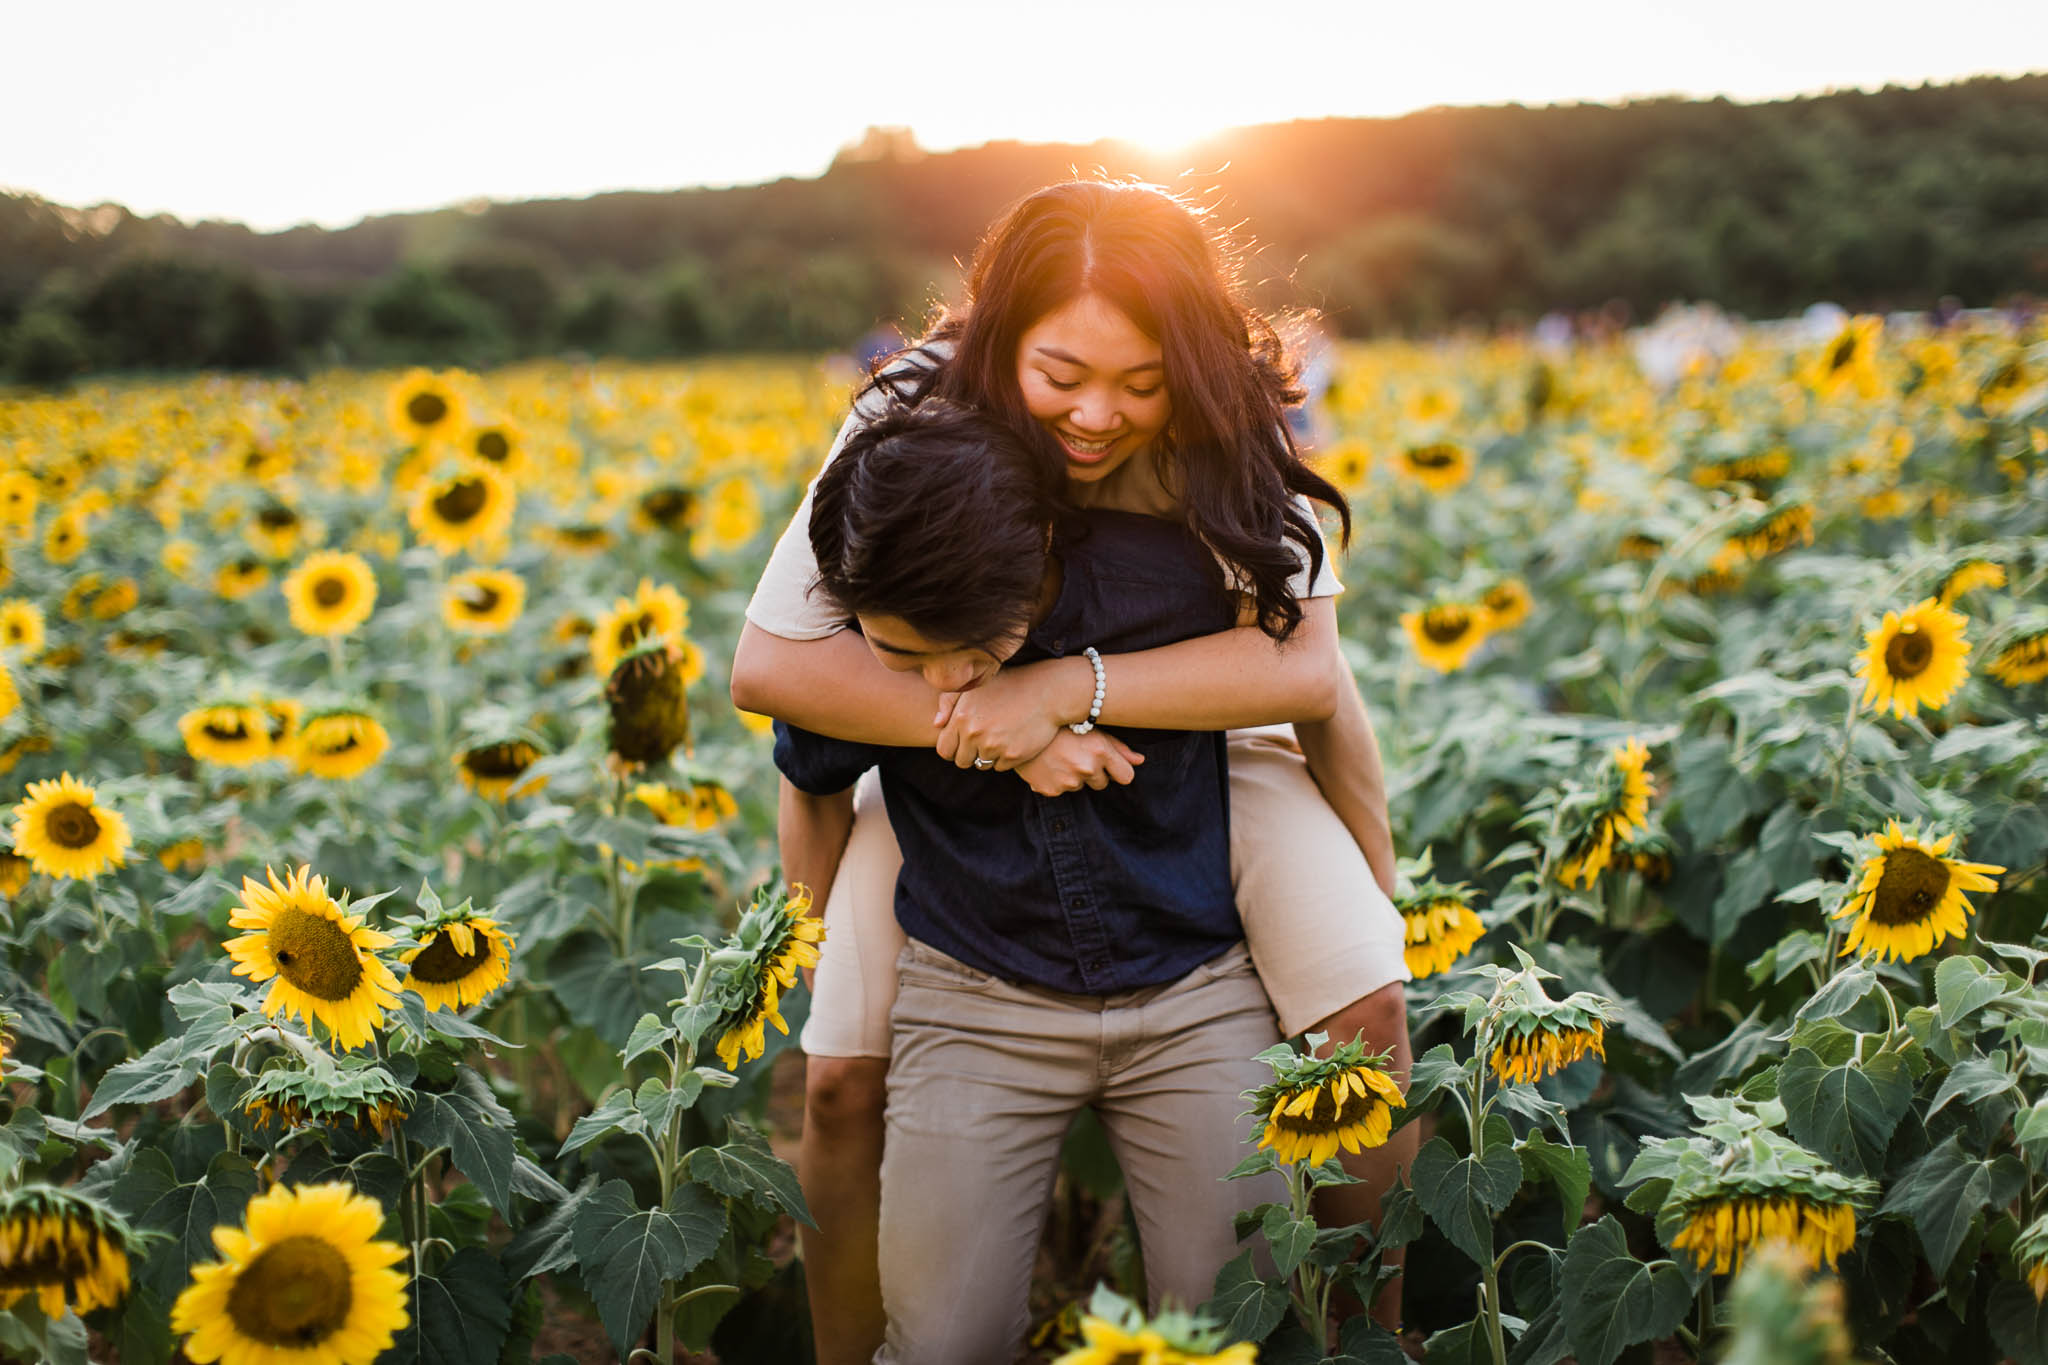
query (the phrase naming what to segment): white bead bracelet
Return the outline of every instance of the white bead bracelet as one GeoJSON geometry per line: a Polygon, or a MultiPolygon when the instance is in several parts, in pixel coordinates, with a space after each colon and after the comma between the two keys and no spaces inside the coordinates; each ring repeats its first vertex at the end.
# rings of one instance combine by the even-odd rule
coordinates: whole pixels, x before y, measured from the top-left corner
{"type": "Polygon", "coordinates": [[[1082,651],[1092,666],[1094,674],[1094,691],[1087,718],[1083,721],[1072,723],[1067,727],[1075,734],[1087,734],[1093,729],[1100,714],[1106,687],[1105,667],[1097,650],[1091,646],[1082,651]]]}

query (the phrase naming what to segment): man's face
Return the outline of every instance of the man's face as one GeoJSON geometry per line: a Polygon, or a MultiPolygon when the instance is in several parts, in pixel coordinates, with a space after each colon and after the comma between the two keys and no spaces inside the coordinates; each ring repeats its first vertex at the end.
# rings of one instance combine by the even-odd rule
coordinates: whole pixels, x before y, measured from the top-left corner
{"type": "Polygon", "coordinates": [[[898,617],[866,613],[858,618],[869,649],[884,666],[897,672],[918,672],[933,689],[940,692],[965,692],[987,682],[1022,645],[1027,632],[1024,626],[986,645],[967,645],[930,639],[898,617]]]}

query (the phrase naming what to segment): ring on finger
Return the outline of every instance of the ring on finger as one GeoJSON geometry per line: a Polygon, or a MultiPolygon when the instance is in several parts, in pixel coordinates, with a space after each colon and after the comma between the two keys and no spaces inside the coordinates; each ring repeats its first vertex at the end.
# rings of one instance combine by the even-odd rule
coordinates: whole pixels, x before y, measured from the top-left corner
{"type": "Polygon", "coordinates": [[[973,766],[977,769],[985,770],[994,766],[994,761],[984,757],[978,757],[973,760],[973,766]]]}

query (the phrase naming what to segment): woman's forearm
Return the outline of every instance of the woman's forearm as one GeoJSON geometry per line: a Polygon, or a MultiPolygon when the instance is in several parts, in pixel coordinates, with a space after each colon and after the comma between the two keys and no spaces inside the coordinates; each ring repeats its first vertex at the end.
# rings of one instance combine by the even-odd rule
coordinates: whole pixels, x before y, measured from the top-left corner
{"type": "MultiPolygon", "coordinates": [[[[1341,700],[1339,680],[1326,661],[1336,654],[1334,598],[1304,599],[1302,625],[1282,644],[1249,625],[1140,652],[1105,656],[1105,696],[1099,724],[1141,728],[1216,730],[1285,722],[1310,722],[1332,718],[1341,700]]],[[[1054,661],[1066,671],[1057,685],[1063,724],[1086,719],[1093,691],[1093,670],[1084,658],[1054,661]]]]}
{"type": "Polygon", "coordinates": [[[785,882],[792,885],[802,883],[810,890],[814,913],[822,914],[851,830],[854,810],[852,789],[821,797],[801,791],[785,778],[780,781],[777,820],[777,831],[785,882]]]}
{"type": "Polygon", "coordinates": [[[1367,859],[1377,883],[1391,898],[1396,890],[1395,853],[1392,839],[1384,773],[1375,734],[1354,680],[1340,664],[1339,706],[1328,720],[1295,724],[1295,731],[1311,774],[1367,859]]]}
{"type": "Polygon", "coordinates": [[[928,747],[935,741],[938,695],[915,673],[896,673],[879,664],[857,632],[845,629],[818,640],[791,641],[746,623],[734,657],[731,686],[732,703],[744,710],[772,716],[819,734],[850,741],[904,747],[928,747]]]}

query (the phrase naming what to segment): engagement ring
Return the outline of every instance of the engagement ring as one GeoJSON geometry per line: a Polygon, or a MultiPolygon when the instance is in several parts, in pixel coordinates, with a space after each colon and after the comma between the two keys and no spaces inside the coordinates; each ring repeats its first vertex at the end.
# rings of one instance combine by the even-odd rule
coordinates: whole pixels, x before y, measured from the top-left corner
{"type": "Polygon", "coordinates": [[[973,762],[973,766],[978,769],[987,769],[994,766],[993,760],[978,757],[973,762]]]}

